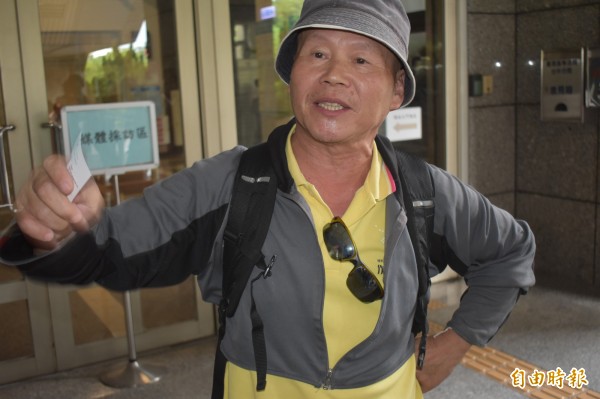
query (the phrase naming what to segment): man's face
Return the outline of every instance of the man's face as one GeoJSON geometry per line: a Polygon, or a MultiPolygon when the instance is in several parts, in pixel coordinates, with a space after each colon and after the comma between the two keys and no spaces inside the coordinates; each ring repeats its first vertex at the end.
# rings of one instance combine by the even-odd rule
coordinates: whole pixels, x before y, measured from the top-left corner
{"type": "Polygon", "coordinates": [[[300,32],[298,40],[298,50],[291,74],[290,91],[292,105],[297,121],[297,131],[308,134],[315,140],[325,143],[339,143],[372,140],[389,111],[399,108],[402,104],[404,92],[404,72],[399,66],[399,62],[391,52],[379,42],[358,34],[343,31],[322,29],[310,29],[300,32]]]}

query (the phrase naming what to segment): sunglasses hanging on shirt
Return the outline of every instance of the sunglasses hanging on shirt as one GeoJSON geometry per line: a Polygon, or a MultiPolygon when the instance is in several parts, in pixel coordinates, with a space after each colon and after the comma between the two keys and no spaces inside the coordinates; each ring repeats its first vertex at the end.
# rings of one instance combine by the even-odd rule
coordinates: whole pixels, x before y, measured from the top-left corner
{"type": "Polygon", "coordinates": [[[369,303],[382,298],[384,292],[383,288],[377,278],[362,262],[359,257],[357,249],[348,229],[342,219],[338,217],[334,217],[331,222],[325,225],[323,229],[323,235],[325,244],[329,254],[332,259],[342,262],[346,261],[352,263],[353,268],[348,275],[346,282],[347,286],[354,296],[363,302],[369,303]]]}

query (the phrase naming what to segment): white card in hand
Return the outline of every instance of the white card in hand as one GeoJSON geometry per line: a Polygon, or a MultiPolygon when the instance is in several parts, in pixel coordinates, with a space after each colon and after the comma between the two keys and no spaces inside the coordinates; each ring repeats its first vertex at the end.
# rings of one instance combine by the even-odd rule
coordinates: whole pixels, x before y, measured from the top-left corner
{"type": "Polygon", "coordinates": [[[86,162],[82,151],[81,142],[81,135],[79,135],[72,148],[71,157],[67,165],[68,170],[73,179],[74,185],[74,189],[68,196],[69,201],[72,201],[92,175],[86,162]]]}

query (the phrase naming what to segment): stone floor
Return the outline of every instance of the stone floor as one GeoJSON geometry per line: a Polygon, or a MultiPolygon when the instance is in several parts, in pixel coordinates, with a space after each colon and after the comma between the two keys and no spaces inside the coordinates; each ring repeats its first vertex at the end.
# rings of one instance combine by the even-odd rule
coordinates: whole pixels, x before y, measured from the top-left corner
{"type": "MultiPolygon", "coordinates": [[[[442,385],[425,395],[425,399],[472,398],[500,398],[505,399],[529,397],[542,399],[561,398],[577,398],[600,399],[600,313],[600,298],[571,294],[535,286],[529,294],[521,299],[504,327],[486,348],[473,348],[450,377],[442,385]],[[530,376],[536,369],[539,375],[557,371],[559,367],[568,375],[572,369],[584,370],[587,383],[575,388],[570,388],[565,378],[562,391],[546,383],[533,386],[526,381],[524,388],[512,387],[511,372],[520,368],[530,376]]],[[[0,386],[0,399],[99,399],[104,398],[125,399],[130,398],[159,399],[205,399],[210,397],[215,338],[207,338],[142,354],[139,360],[142,368],[163,367],[164,371],[159,382],[131,388],[112,388],[100,382],[99,376],[115,365],[123,365],[127,362],[107,362],[38,378],[0,386]]],[[[455,281],[434,284],[430,314],[432,330],[443,328],[459,300],[464,285],[455,281]]]]}
{"type": "MultiPolygon", "coordinates": [[[[427,395],[425,399],[460,398],[520,398],[527,397],[544,399],[561,398],[600,398],[600,298],[572,294],[536,286],[525,296],[521,297],[510,317],[496,337],[483,349],[473,348],[450,378],[439,387],[427,395]],[[572,389],[565,379],[562,391],[546,382],[539,386],[526,383],[523,389],[513,387],[513,380],[509,375],[517,368],[526,371],[527,376],[536,371],[545,373],[556,372],[559,368],[569,375],[574,367],[578,371],[573,375],[581,375],[580,369],[584,370],[588,384],[572,389]]],[[[454,282],[438,287],[435,298],[446,305],[430,311],[430,321],[443,325],[451,316],[456,304],[452,302],[462,284],[454,282]]]]}

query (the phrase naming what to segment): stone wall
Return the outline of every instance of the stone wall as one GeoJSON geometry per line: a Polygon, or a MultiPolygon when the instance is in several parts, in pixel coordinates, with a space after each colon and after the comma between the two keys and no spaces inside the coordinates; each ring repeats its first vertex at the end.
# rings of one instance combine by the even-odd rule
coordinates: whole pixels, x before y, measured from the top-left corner
{"type": "Polygon", "coordinates": [[[536,274],[540,284],[595,293],[600,293],[600,266],[599,157],[600,109],[587,109],[584,124],[540,121],[540,50],[600,47],[600,0],[468,0],[468,50],[469,74],[491,75],[493,79],[493,93],[469,99],[469,182],[498,205],[529,222],[537,238],[536,274]]]}

